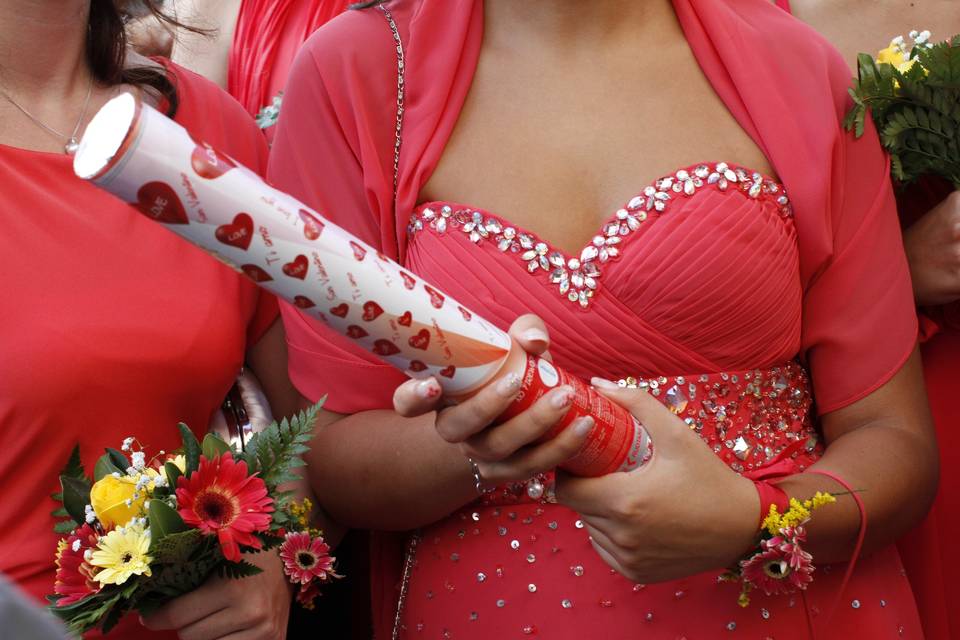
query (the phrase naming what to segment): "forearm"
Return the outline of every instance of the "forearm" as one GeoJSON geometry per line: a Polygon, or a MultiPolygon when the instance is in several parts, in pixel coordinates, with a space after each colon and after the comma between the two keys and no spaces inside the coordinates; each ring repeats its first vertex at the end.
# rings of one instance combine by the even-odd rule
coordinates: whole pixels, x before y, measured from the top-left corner
{"type": "MultiPolygon", "coordinates": [[[[827,471],[844,480],[861,498],[867,514],[867,526],[863,552],[868,553],[891,543],[916,523],[927,511],[935,495],[938,476],[938,456],[929,439],[893,424],[880,423],[865,426],[840,437],[830,444],[825,455],[812,469],[827,471]]],[[[838,562],[850,559],[860,527],[860,513],[852,496],[842,494],[847,490],[832,479],[818,473],[803,473],[789,477],[778,484],[789,496],[802,500],[812,497],[817,491],[828,491],[837,495],[837,502],[818,509],[807,526],[809,536],[807,548],[819,562],[838,562]]]]}
{"type": "Polygon", "coordinates": [[[321,499],[324,509],[338,522],[348,527],[388,530],[408,530],[434,522],[476,498],[476,491],[469,465],[457,447],[441,440],[434,427],[435,413],[411,419],[401,417],[391,411],[366,411],[317,427],[307,460],[307,471],[312,489],[321,499]]]}

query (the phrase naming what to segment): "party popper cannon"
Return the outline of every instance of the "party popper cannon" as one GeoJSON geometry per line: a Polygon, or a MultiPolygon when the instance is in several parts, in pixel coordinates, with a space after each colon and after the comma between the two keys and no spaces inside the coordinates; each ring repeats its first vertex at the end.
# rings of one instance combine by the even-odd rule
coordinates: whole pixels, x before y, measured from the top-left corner
{"type": "Polygon", "coordinates": [[[259,176],[202,141],[195,140],[183,127],[127,92],[107,102],[89,124],[74,159],[74,173],[131,204],[135,209],[246,275],[250,279],[394,366],[417,378],[434,376],[451,400],[463,399],[510,372],[521,376],[521,392],[500,420],[514,417],[558,384],[570,384],[576,392],[569,412],[544,438],[552,438],[580,416],[593,415],[596,424],[582,449],[561,467],[577,475],[593,476],[637,468],[649,459],[653,448],[645,430],[628,412],[597,393],[593,388],[544,359],[525,353],[508,334],[304,204],[265,183],[259,176]]]}

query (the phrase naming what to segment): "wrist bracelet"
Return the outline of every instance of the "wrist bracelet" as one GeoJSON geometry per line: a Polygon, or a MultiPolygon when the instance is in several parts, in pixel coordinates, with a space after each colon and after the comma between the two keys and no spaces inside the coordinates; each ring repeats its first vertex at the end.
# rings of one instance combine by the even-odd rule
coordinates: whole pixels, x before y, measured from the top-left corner
{"type": "Polygon", "coordinates": [[[467,460],[470,464],[475,483],[475,488],[478,494],[482,496],[493,491],[496,488],[492,486],[487,486],[482,477],[477,463],[473,459],[468,457],[467,460]]]}

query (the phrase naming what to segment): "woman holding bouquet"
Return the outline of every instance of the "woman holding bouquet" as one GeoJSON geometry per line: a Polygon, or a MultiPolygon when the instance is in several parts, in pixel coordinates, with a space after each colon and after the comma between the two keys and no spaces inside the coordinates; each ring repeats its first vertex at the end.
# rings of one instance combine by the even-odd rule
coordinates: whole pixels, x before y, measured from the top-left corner
{"type": "Polygon", "coordinates": [[[354,526],[416,533],[406,535],[406,561],[395,538],[383,534],[373,551],[377,637],[546,638],[809,637],[920,637],[920,622],[892,540],[923,515],[935,491],[937,458],[915,347],[917,327],[885,158],[872,131],[859,140],[841,130],[849,73],[833,48],[765,0],[720,3],[703,0],[515,3],[507,0],[398,0],[341,17],[310,39],[294,65],[271,158],[270,179],[500,326],[508,327],[528,351],[550,351],[554,360],[630,409],[653,436],[654,458],[637,472],[582,479],[559,475],[553,501],[550,470],[581,446],[593,427],[587,418],[545,444],[537,440],[571,406],[570,388],[558,387],[518,418],[488,426],[519,391],[515,379],[506,376],[469,400],[434,412],[440,387],[432,380],[402,384],[404,377],[287,307],[291,378],[307,398],[331,393],[310,478],[336,520],[354,526]],[[717,581],[718,574],[755,548],[760,519],[788,496],[804,501],[820,490],[838,493],[837,502],[816,511],[806,540],[743,568],[751,604],[738,607],[739,585],[717,581]],[[784,108],[796,115],[785,127],[784,108]]]}
{"type": "MultiPolygon", "coordinates": [[[[0,246],[4,269],[4,300],[0,310],[0,429],[0,485],[5,489],[0,518],[0,569],[40,604],[55,588],[53,493],[59,490],[57,478],[76,442],[88,473],[105,447],[119,448],[126,436],[137,436],[151,457],[179,446],[178,421],[203,430],[246,361],[261,376],[278,414],[287,410],[282,326],[277,322],[276,302],[234,272],[166,232],[128,206],[73,176],[71,154],[88,120],[104,102],[122,90],[137,91],[193,132],[255,170],[264,166],[267,150],[250,117],[216,86],[166,61],[145,59],[125,50],[122,18],[111,0],[66,0],[54,3],[15,0],[0,4],[0,166],[5,180],[0,196],[4,225],[0,246]]],[[[130,615],[111,633],[111,638],[282,638],[291,597],[277,557],[257,557],[267,572],[243,582],[212,580],[195,592],[176,600],[148,621],[152,632],[130,615]]]]}
{"type": "MultiPolygon", "coordinates": [[[[960,463],[960,447],[954,426],[960,423],[960,409],[954,399],[960,385],[960,211],[960,194],[951,191],[949,183],[927,180],[898,192],[898,203],[917,306],[921,309],[922,353],[927,391],[936,427],[943,473],[934,507],[924,522],[901,541],[900,548],[917,600],[927,638],[948,638],[960,635],[960,590],[946,568],[953,543],[960,534],[960,478],[956,476],[960,463]]],[[[960,32],[960,13],[954,3],[931,0],[913,2],[827,3],[802,0],[779,0],[777,5],[815,27],[840,49],[854,70],[858,53],[878,51],[889,38],[925,27],[935,28],[937,39],[946,39],[960,32]]]]}

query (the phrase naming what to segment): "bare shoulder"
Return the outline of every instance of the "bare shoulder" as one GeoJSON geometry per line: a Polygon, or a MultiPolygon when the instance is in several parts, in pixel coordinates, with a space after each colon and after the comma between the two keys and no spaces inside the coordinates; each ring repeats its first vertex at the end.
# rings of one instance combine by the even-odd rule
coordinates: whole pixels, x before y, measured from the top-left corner
{"type": "Polygon", "coordinates": [[[840,50],[848,64],[854,65],[858,53],[873,53],[885,47],[893,37],[914,30],[931,30],[935,39],[944,39],[960,32],[960,0],[791,0],[791,6],[795,16],[811,25],[840,50]]]}

